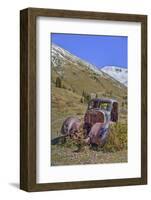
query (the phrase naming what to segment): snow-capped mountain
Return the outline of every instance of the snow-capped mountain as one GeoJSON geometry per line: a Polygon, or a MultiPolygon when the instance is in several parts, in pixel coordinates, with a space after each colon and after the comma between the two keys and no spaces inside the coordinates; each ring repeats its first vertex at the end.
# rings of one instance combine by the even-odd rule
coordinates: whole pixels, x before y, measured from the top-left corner
{"type": "Polygon", "coordinates": [[[105,72],[107,74],[118,81],[126,86],[127,86],[128,80],[127,82],[128,76],[128,70],[125,68],[114,66],[106,66],[102,68],[101,67],[101,71],[105,72]]]}
{"type": "Polygon", "coordinates": [[[78,88],[78,90],[83,90],[79,88],[85,87],[88,90],[94,92],[94,90],[106,93],[108,91],[114,90],[115,91],[124,90],[125,92],[125,85],[124,85],[118,80],[111,76],[107,73],[88,62],[74,55],[68,51],[61,47],[53,43],[51,47],[51,61],[52,73],[54,73],[53,77],[55,77],[59,76],[64,82],[64,87],[69,87],[66,85],[70,85],[70,87],[78,88]]]}
{"type": "Polygon", "coordinates": [[[53,43],[52,45],[51,54],[52,61],[51,61],[54,67],[58,67],[60,64],[60,58],[61,60],[61,65],[62,63],[67,61],[73,63],[73,62],[78,64],[82,64],[83,65],[94,72],[100,75],[103,75],[103,73],[95,66],[79,58],[72,54],[68,51],[64,49],[53,43]]]}

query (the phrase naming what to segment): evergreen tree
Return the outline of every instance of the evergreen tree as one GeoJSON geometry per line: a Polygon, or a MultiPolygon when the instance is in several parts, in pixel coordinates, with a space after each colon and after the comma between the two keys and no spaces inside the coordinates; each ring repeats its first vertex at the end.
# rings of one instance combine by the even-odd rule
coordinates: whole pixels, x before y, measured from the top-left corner
{"type": "Polygon", "coordinates": [[[85,97],[85,91],[83,89],[82,96],[85,97]]]}
{"type": "Polygon", "coordinates": [[[86,97],[87,102],[89,102],[91,98],[91,97],[88,93],[86,97]]]}
{"type": "Polygon", "coordinates": [[[58,76],[56,79],[56,87],[61,88],[62,85],[61,80],[58,76]]]}
{"type": "Polygon", "coordinates": [[[122,108],[124,108],[124,102],[122,102],[122,108]]]}
{"type": "Polygon", "coordinates": [[[80,102],[83,103],[84,103],[83,98],[81,96],[80,102]]]}

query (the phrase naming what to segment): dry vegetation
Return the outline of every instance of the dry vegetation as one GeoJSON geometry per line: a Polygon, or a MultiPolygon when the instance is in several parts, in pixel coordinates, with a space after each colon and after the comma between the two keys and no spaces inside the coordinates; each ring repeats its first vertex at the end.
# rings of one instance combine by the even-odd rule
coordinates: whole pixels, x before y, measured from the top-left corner
{"type": "Polygon", "coordinates": [[[115,123],[110,125],[109,136],[107,142],[102,149],[103,152],[115,152],[125,150],[127,149],[127,125],[125,122],[124,124],[119,122],[117,123],[115,123]]]}
{"type": "MultiPolygon", "coordinates": [[[[65,141],[67,142],[55,145],[52,145],[51,150],[51,163],[53,166],[60,165],[88,164],[101,163],[112,163],[127,162],[127,125],[126,112],[126,108],[120,112],[120,117],[119,115],[120,120],[117,124],[114,123],[110,125],[110,133],[106,144],[101,148],[97,151],[93,151],[89,146],[83,145],[79,153],[75,151],[79,148],[77,142],[69,138],[65,141]]],[[[52,88],[53,93],[52,100],[52,114],[53,112],[52,119],[52,138],[60,136],[60,129],[62,124],[66,117],[71,116],[76,116],[82,120],[88,104],[80,103],[80,95],[77,94],[69,90],[62,88],[52,88]]]]}
{"type": "Polygon", "coordinates": [[[52,164],[53,166],[60,165],[67,165],[84,164],[88,164],[109,163],[116,163],[127,162],[127,129],[124,124],[118,123],[116,124],[112,124],[110,128],[110,132],[107,143],[96,151],[93,150],[88,146],[83,143],[81,148],[80,151],[77,151],[79,147],[79,143],[76,141],[72,139],[68,138],[67,139],[65,143],[58,144],[56,145],[52,145],[52,164]]]}
{"type": "Polygon", "coordinates": [[[60,136],[60,132],[61,126],[63,122],[67,117],[72,116],[76,116],[82,120],[84,116],[87,106],[87,102],[83,102],[82,97],[83,90],[86,94],[93,95],[99,97],[103,97],[112,98],[116,99],[119,103],[119,122],[116,124],[111,124],[110,129],[110,134],[106,144],[98,151],[94,151],[87,146],[83,145],[83,147],[81,151],[77,153],[76,151],[78,147],[76,142],[70,139],[67,139],[66,143],[55,145],[51,145],[51,164],[56,166],[57,165],[83,164],[106,163],[112,163],[127,162],[127,106],[126,102],[127,88],[119,83],[110,78],[106,76],[100,76],[88,69],[80,63],[72,63],[67,61],[62,64],[64,65],[52,68],[52,82],[51,105],[51,137],[52,139],[60,136]],[[56,86],[56,80],[58,76],[62,83],[56,86]]]}

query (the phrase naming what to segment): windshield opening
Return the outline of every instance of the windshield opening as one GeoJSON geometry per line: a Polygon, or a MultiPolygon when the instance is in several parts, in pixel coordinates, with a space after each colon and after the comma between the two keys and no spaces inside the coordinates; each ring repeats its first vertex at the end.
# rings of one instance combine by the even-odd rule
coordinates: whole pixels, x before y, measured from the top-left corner
{"type": "Polygon", "coordinates": [[[97,108],[103,110],[110,111],[111,109],[111,103],[109,102],[105,102],[101,101],[103,102],[97,101],[95,100],[94,102],[94,100],[90,102],[88,108],[89,109],[96,109],[97,108]]]}
{"type": "Polygon", "coordinates": [[[98,108],[99,106],[98,102],[99,103],[98,101],[91,101],[89,104],[89,108],[88,106],[89,109],[98,108]]]}
{"type": "Polygon", "coordinates": [[[110,111],[111,103],[107,102],[100,102],[99,108],[103,110],[105,110],[110,111]]]}

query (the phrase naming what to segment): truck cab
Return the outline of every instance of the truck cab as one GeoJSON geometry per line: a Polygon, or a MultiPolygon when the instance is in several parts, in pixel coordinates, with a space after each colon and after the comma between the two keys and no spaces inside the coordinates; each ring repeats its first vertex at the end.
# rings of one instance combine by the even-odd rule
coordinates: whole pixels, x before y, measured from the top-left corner
{"type": "Polygon", "coordinates": [[[109,124],[111,122],[117,122],[118,120],[118,102],[116,100],[104,98],[95,98],[91,100],[90,100],[88,104],[87,110],[84,117],[84,129],[86,129],[88,134],[92,126],[96,123],[109,124]]]}

